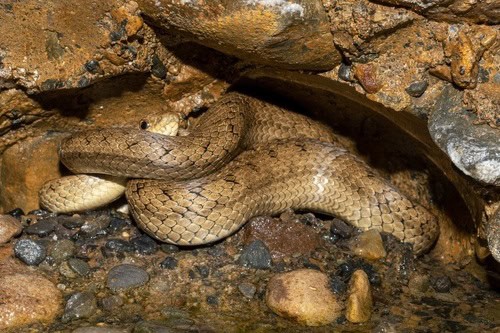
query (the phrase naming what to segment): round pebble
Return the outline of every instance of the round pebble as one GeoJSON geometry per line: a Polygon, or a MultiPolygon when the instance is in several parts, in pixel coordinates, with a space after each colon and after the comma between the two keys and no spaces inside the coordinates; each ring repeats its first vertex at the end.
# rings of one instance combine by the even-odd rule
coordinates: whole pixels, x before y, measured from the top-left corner
{"type": "Polygon", "coordinates": [[[57,241],[51,249],[49,253],[52,258],[57,262],[61,262],[71,257],[75,252],[76,247],[73,241],[66,239],[62,239],[64,240],[57,241]]]}
{"type": "Polygon", "coordinates": [[[333,237],[334,240],[341,239],[345,239],[349,238],[353,235],[354,231],[354,228],[343,221],[339,219],[334,219],[331,224],[330,228],[330,232],[333,237]]]}
{"type": "Polygon", "coordinates": [[[265,244],[260,240],[255,240],[245,247],[242,252],[238,260],[239,264],[248,267],[259,269],[270,269],[272,262],[272,260],[270,252],[265,244]]]}
{"type": "Polygon", "coordinates": [[[44,245],[39,242],[33,240],[27,239],[20,239],[14,247],[15,256],[21,260],[28,265],[37,265],[41,263],[45,258],[47,254],[47,251],[44,245]]]}
{"type": "Polygon", "coordinates": [[[270,309],[277,314],[284,317],[289,318],[307,326],[319,326],[328,324],[334,321],[340,316],[343,306],[340,300],[336,298],[329,288],[329,280],[326,274],[315,270],[305,269],[302,269],[276,275],[269,281],[266,292],[266,302],[270,309]]]}
{"type": "Polygon", "coordinates": [[[89,274],[90,270],[90,268],[88,264],[84,261],[80,259],[75,258],[71,258],[68,260],[68,264],[71,269],[78,274],[82,276],[85,276],[89,274]]]}
{"type": "Polygon", "coordinates": [[[112,252],[120,253],[125,252],[130,252],[134,251],[134,246],[130,243],[127,241],[120,239],[109,239],[105,244],[105,248],[108,250],[112,252]]]}
{"type": "Polygon", "coordinates": [[[24,211],[20,208],[16,208],[12,210],[7,212],[7,213],[5,214],[10,215],[16,218],[20,218],[23,215],[25,215],[24,211]]]}
{"type": "Polygon", "coordinates": [[[219,304],[219,300],[217,296],[213,295],[208,295],[206,299],[208,304],[213,305],[217,305],[219,304]]]}
{"type": "Polygon", "coordinates": [[[63,226],[68,229],[75,229],[79,228],[84,224],[84,220],[78,215],[74,215],[72,216],[60,216],[59,219],[62,223],[63,226]]]}
{"type": "Polygon", "coordinates": [[[106,234],[106,228],[110,225],[110,221],[109,217],[105,216],[98,216],[96,217],[88,218],[81,227],[80,230],[83,235],[84,235],[88,238],[94,237],[97,235],[106,234]]]}
{"type": "Polygon", "coordinates": [[[342,294],[346,291],[347,287],[345,281],[344,283],[343,279],[338,276],[334,276],[330,278],[330,283],[329,285],[331,290],[336,294],[342,294]]]}
{"type": "Polygon", "coordinates": [[[428,82],[426,81],[415,81],[410,84],[405,90],[410,96],[415,97],[420,97],[426,90],[428,86],[428,82]]]}
{"type": "Polygon", "coordinates": [[[51,219],[45,219],[41,220],[38,220],[38,222],[31,225],[25,228],[24,231],[27,234],[32,235],[36,235],[40,237],[45,237],[47,236],[55,230],[56,222],[55,222],[51,219]]]}
{"type": "Polygon", "coordinates": [[[109,272],[107,279],[107,287],[114,291],[122,289],[126,289],[135,288],[143,285],[147,283],[149,279],[149,274],[143,269],[137,266],[129,264],[124,264],[113,267],[109,272]]]}
{"type": "Polygon", "coordinates": [[[244,297],[251,299],[253,298],[257,290],[256,286],[255,285],[251,283],[243,282],[238,285],[238,289],[244,297]]]}
{"type": "Polygon", "coordinates": [[[89,318],[94,314],[97,309],[97,304],[96,299],[93,293],[89,292],[80,292],[72,295],[67,301],[62,319],[63,322],[67,322],[75,319],[84,318],[89,318]]]}
{"type": "Polygon", "coordinates": [[[134,247],[135,251],[141,254],[146,254],[144,255],[152,254],[156,252],[158,248],[158,245],[155,240],[154,240],[150,237],[146,235],[141,235],[141,236],[134,238],[130,241],[131,245],[134,247]]]}
{"type": "Polygon", "coordinates": [[[130,226],[130,222],[127,220],[119,218],[112,218],[108,227],[109,230],[113,232],[121,231],[129,226],[130,226]]]}
{"type": "Polygon", "coordinates": [[[377,260],[385,257],[387,254],[379,230],[372,229],[364,232],[358,235],[350,241],[350,248],[353,253],[360,257],[370,260],[377,260]]]}
{"type": "Polygon", "coordinates": [[[432,285],[435,291],[442,293],[448,293],[452,287],[452,283],[449,277],[447,276],[441,276],[436,278],[432,281],[432,285]]]}
{"type": "Polygon", "coordinates": [[[176,268],[178,263],[177,259],[176,259],[173,257],[167,257],[160,263],[160,267],[164,269],[169,269],[171,270],[176,268]]]}
{"type": "Polygon", "coordinates": [[[196,269],[202,278],[208,278],[210,271],[208,267],[206,266],[195,266],[196,269]]]}
{"type": "Polygon", "coordinates": [[[120,296],[116,295],[112,295],[102,299],[100,302],[101,307],[105,310],[108,311],[112,311],[117,308],[122,306],[124,304],[123,300],[120,296]]]}

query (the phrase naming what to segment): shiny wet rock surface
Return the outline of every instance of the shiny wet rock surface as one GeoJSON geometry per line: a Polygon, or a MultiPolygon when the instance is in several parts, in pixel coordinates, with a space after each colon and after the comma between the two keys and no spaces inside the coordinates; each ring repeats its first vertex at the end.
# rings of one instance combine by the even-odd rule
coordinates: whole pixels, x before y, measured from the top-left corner
{"type": "Polygon", "coordinates": [[[278,217],[259,217],[252,220],[238,233],[221,242],[203,247],[187,248],[157,242],[138,229],[128,217],[110,210],[73,216],[57,216],[41,212],[24,225],[24,232],[9,243],[20,265],[46,277],[62,293],[62,306],[55,320],[48,324],[35,323],[12,329],[12,332],[316,332],[474,332],[491,331],[500,325],[500,296],[492,288],[484,269],[473,261],[459,264],[442,264],[435,254],[414,258],[409,246],[384,233],[368,237],[337,219],[285,212],[278,217]],[[307,320],[287,316],[274,313],[265,296],[274,293],[286,309],[295,309],[292,294],[302,292],[293,289],[294,282],[287,286],[269,282],[289,272],[319,272],[329,291],[334,313],[325,315],[325,308],[318,313],[307,311],[307,320]],[[375,247],[383,246],[384,256],[367,257],[359,254],[359,247],[373,247],[369,240],[374,238],[375,247]],[[305,322],[321,324],[314,327],[303,326],[305,322]],[[289,300],[282,297],[283,290],[287,290],[289,300]],[[267,229],[280,230],[279,235],[267,229]],[[362,237],[364,242],[352,244],[362,237]]]}

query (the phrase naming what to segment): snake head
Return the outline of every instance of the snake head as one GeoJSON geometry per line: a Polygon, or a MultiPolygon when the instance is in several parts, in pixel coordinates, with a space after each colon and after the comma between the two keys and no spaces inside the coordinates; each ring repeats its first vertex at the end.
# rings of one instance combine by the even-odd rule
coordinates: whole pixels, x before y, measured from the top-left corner
{"type": "Polygon", "coordinates": [[[179,134],[179,130],[183,130],[186,126],[186,122],[183,116],[178,113],[166,113],[159,115],[151,115],[146,118],[143,118],[139,123],[139,128],[150,132],[157,133],[169,136],[175,136],[179,134]]]}

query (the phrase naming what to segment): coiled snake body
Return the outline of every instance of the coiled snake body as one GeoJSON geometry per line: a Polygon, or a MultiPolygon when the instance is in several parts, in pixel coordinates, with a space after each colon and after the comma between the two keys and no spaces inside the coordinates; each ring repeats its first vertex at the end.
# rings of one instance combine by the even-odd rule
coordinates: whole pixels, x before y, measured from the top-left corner
{"type": "MultiPolygon", "coordinates": [[[[364,230],[374,228],[391,233],[402,241],[411,243],[416,254],[424,252],[433,244],[439,232],[436,218],[423,207],[411,202],[389,183],[372,172],[366,164],[337,144],[329,128],[304,116],[293,113],[238,93],[228,93],[203,115],[187,136],[168,136],[137,130],[111,129],[76,133],[63,142],[60,149],[61,161],[74,173],[94,173],[133,178],[127,183],[126,194],[133,216],[142,229],[159,240],[182,245],[192,245],[212,242],[225,237],[234,232],[253,216],[277,213],[289,208],[317,211],[337,216],[364,230]]],[[[69,191],[61,196],[59,187],[50,183],[39,192],[42,205],[56,211],[58,204],[67,199],[69,191]]]]}

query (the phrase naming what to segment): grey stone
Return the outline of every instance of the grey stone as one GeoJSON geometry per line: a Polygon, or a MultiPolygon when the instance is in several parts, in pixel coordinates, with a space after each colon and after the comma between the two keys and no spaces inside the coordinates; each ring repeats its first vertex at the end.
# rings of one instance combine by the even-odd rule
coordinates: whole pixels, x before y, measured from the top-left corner
{"type": "Polygon", "coordinates": [[[45,258],[47,254],[47,251],[45,247],[42,243],[33,240],[27,239],[23,239],[18,241],[14,247],[14,252],[17,258],[18,258],[24,262],[29,265],[37,265],[41,263],[45,258]]]}
{"type": "Polygon", "coordinates": [[[428,120],[429,131],[434,142],[449,156],[452,161],[461,171],[479,181],[488,184],[500,186],[500,132],[492,128],[485,124],[481,125],[474,124],[474,114],[465,110],[462,106],[462,92],[455,89],[450,85],[444,89],[436,104],[436,108],[428,120]]]}
{"type": "Polygon", "coordinates": [[[75,253],[75,245],[72,240],[64,239],[56,242],[52,248],[50,249],[49,254],[56,262],[60,262],[69,258],[75,253]]]}
{"type": "Polygon", "coordinates": [[[80,259],[74,258],[69,258],[68,263],[69,267],[75,272],[82,276],[85,276],[89,274],[90,270],[90,268],[88,264],[84,261],[80,259]]]}
{"type": "Polygon", "coordinates": [[[270,252],[265,244],[260,240],[255,240],[244,248],[238,260],[239,264],[248,267],[260,269],[269,269],[272,264],[272,260],[270,252]]]}
{"type": "Polygon", "coordinates": [[[84,318],[89,318],[94,314],[97,309],[97,304],[96,299],[93,293],[89,292],[80,292],[72,295],[67,301],[62,319],[63,322],[67,322],[75,319],[84,318]]]}
{"type": "Polygon", "coordinates": [[[108,274],[107,283],[108,288],[112,290],[135,288],[143,285],[147,283],[149,279],[149,274],[143,269],[137,266],[129,264],[124,264],[113,267],[108,274]]]}

